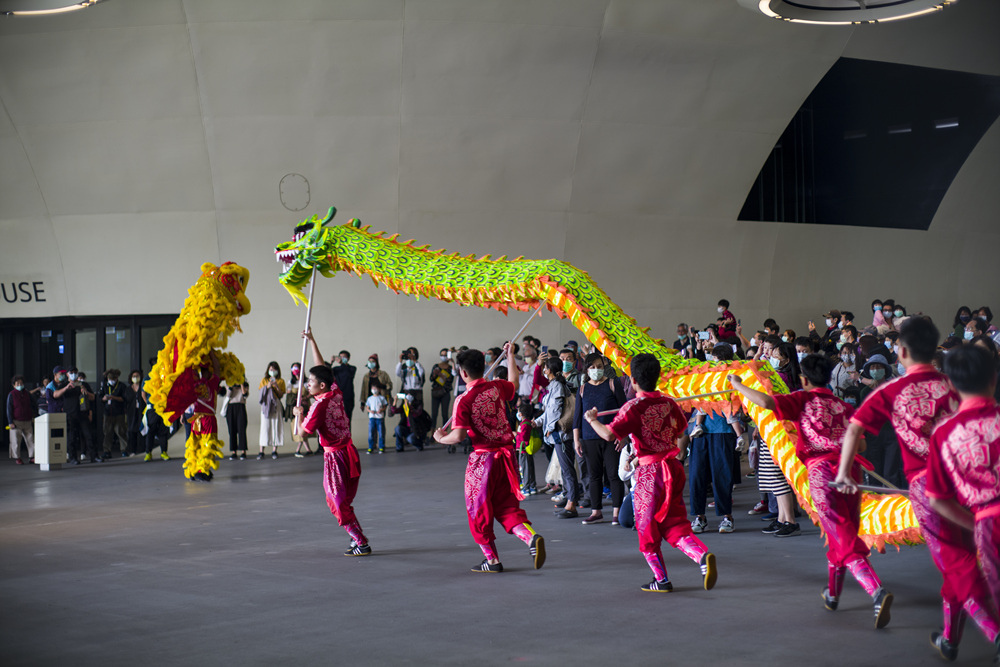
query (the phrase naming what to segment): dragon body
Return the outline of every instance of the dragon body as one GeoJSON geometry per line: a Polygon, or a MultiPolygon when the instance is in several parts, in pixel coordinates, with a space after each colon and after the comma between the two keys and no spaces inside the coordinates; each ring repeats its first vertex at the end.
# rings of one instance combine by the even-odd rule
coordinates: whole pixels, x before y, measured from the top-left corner
{"type": "MultiPolygon", "coordinates": [[[[330,225],[336,210],[331,208],[325,217],[316,216],[296,227],[292,241],[279,244],[274,252],[285,269],[278,278],[297,302],[307,300],[303,291],[315,270],[328,278],[341,271],[369,277],[376,286],[383,285],[392,291],[471,306],[494,308],[506,314],[511,309],[530,311],[544,303],[549,310],[568,320],[620,371],[627,373],[631,358],[640,353],[652,353],[661,363],[660,391],[679,399],[729,389],[727,375],[736,374],[749,386],[772,394],[789,391],[771,366],[757,362],[704,362],[686,359],[650,336],[648,328],[642,328],[610,299],[585,271],[559,260],[535,260],[466,256],[398,240],[398,234],[371,231],[354,218],[344,225],[330,225]]],[[[865,494],[862,507],[861,538],[881,551],[885,544],[915,544],[923,541],[907,498],[899,495],[865,494]]],[[[819,519],[811,502],[806,468],[795,455],[795,424],[778,420],[773,413],[743,400],[743,406],[757,425],[773,456],[815,524],[819,519]]],[[[705,411],[730,412],[743,399],[736,393],[685,401],[685,406],[695,406],[705,411]]]]}
{"type": "MultiPolygon", "coordinates": [[[[163,343],[144,389],[150,396],[149,402],[166,423],[172,423],[193,403],[197,408],[191,422],[194,427],[186,444],[184,474],[191,479],[197,473],[209,474],[218,467],[217,460],[222,457],[222,445],[217,436],[214,413],[215,397],[208,392],[208,384],[203,381],[202,370],[210,366],[209,353],[225,348],[231,335],[239,329],[239,317],[250,312],[250,303],[245,294],[250,271],[229,261],[221,266],[206,262],[201,266],[202,274],[192,287],[177,320],[163,339],[163,343]]],[[[222,379],[232,386],[244,382],[244,366],[233,353],[217,353],[222,379]]]]}

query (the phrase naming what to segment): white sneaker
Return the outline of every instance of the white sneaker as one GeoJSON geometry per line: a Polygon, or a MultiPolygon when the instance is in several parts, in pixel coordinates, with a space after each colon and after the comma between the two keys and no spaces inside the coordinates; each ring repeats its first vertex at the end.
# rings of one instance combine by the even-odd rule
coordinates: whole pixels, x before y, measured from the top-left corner
{"type": "Polygon", "coordinates": [[[701,437],[705,433],[703,426],[697,424],[690,434],[690,437],[693,438],[701,437]]]}
{"type": "Polygon", "coordinates": [[[707,525],[707,520],[697,517],[691,522],[691,528],[692,532],[698,534],[703,533],[707,525]]]}
{"type": "Polygon", "coordinates": [[[734,532],[734,525],[731,519],[724,517],[720,523],[718,529],[720,533],[730,533],[734,532]]]}

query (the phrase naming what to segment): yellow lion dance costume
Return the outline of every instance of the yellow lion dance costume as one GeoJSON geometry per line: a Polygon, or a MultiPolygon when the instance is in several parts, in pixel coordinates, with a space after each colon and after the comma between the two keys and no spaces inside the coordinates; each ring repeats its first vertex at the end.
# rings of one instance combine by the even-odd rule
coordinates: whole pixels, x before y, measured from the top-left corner
{"type": "Polygon", "coordinates": [[[245,372],[242,362],[232,353],[215,351],[227,347],[229,335],[240,330],[238,318],[249,313],[251,306],[244,292],[250,275],[247,269],[231,262],[218,266],[206,261],[201,267],[202,275],[192,287],[179,316],[165,338],[144,389],[150,396],[150,403],[167,424],[173,423],[191,405],[195,405],[191,434],[186,443],[184,473],[187,478],[209,481],[222,455],[222,442],[217,438],[218,427],[215,415],[216,390],[223,379],[230,386],[244,382],[245,372]]]}

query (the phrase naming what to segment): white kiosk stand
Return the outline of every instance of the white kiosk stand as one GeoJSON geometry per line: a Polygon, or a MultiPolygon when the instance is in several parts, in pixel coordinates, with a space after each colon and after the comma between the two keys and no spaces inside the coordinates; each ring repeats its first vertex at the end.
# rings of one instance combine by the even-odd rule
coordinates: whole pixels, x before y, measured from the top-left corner
{"type": "Polygon", "coordinates": [[[66,424],[66,415],[61,413],[39,415],[34,421],[35,447],[35,461],[43,471],[61,468],[67,461],[66,445],[67,441],[66,424]]]}

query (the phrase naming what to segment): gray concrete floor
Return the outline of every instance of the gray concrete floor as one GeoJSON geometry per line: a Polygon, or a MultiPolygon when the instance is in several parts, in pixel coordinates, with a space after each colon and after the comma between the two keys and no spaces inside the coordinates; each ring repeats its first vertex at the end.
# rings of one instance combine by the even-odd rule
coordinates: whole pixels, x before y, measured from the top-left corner
{"type": "MultiPolygon", "coordinates": [[[[3,665],[142,665],[404,664],[465,665],[473,664],[898,665],[938,664],[926,637],[939,623],[937,590],[941,582],[923,546],[874,556],[875,567],[897,597],[888,629],[873,630],[870,599],[848,578],[839,612],[824,611],[820,597],[827,571],[819,530],[808,524],[800,537],[778,539],[760,534],[761,521],[746,514],[756,496],[753,481],[736,490],[736,533],[702,535],[719,560],[720,578],[714,591],[701,591],[699,569],[675,550],[664,550],[675,592],[669,595],[642,593],[638,587],[651,578],[633,532],[607,524],[584,526],[577,520],[556,520],[548,496],[532,496],[522,504],[549,547],[545,568],[532,570],[526,548],[516,538],[500,533],[497,541],[506,570],[502,575],[476,575],[467,570],[482,558],[468,533],[462,497],[464,457],[434,450],[362,457],[363,473],[355,508],[376,552],[369,558],[343,558],[348,539],[325,507],[319,457],[222,463],[213,484],[185,482],[179,461],[143,463],[139,457],[48,472],[0,460],[0,637],[3,665]]],[[[988,663],[992,648],[973,627],[969,627],[958,664],[988,663]]]]}

